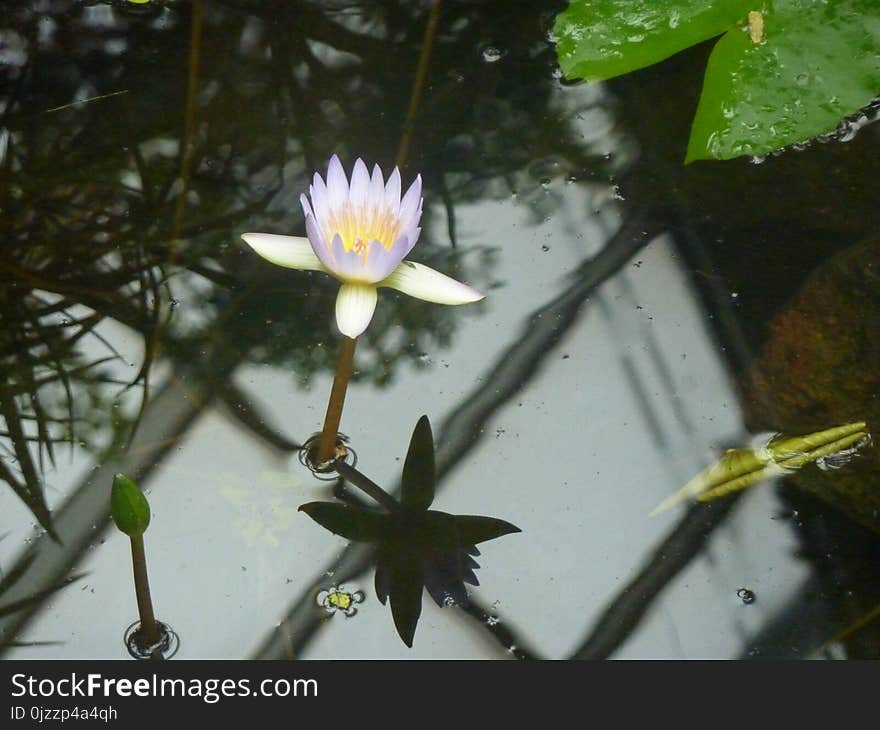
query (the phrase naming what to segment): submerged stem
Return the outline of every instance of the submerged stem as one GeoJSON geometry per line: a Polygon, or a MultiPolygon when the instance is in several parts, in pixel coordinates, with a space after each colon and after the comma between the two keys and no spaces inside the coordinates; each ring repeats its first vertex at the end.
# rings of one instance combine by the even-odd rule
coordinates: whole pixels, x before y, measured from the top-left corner
{"type": "Polygon", "coordinates": [[[332,460],[336,457],[336,443],[346,393],[352,370],[356,339],[344,336],[342,342],[338,360],[319,445],[317,460],[319,465],[332,460]]]}
{"type": "Polygon", "coordinates": [[[138,534],[130,536],[135,589],[142,634],[145,644],[151,647],[158,645],[160,641],[160,633],[155,617],[151,600],[144,547],[143,536],[138,534]]]}
{"type": "Polygon", "coordinates": [[[400,505],[397,500],[386,492],[382,488],[356,469],[345,462],[341,461],[334,466],[335,471],[347,481],[364,492],[374,500],[391,512],[395,512],[400,509],[400,505]]]}
{"type": "Polygon", "coordinates": [[[415,120],[419,107],[424,87],[434,40],[438,25],[441,0],[433,0],[430,14],[423,38],[420,55],[404,124],[404,129],[397,152],[396,161],[398,167],[403,168],[405,164],[415,124],[415,120]]]}

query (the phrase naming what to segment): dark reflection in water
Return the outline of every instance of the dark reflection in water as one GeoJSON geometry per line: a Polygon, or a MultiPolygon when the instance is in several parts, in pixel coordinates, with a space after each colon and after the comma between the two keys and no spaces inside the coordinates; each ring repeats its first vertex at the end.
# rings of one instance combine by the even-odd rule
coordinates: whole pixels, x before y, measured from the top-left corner
{"type": "MultiPolygon", "coordinates": [[[[424,83],[413,85],[433,4],[387,0],[378,2],[224,1],[152,3],[150,14],[120,12],[121,3],[7,2],[0,18],[0,447],[0,477],[63,548],[41,536],[4,575],[14,612],[1,609],[0,641],[13,643],[35,606],[66,579],[104,522],[102,492],[119,465],[145,484],[208,405],[220,403],[253,436],[279,451],[292,454],[302,441],[274,430],[253,397],[231,376],[248,364],[278,366],[291,374],[291,387],[332,371],[338,338],[331,320],[336,287],[264,264],[237,242],[245,229],[302,235],[298,196],[332,153],[377,160],[387,170],[405,149],[408,169],[423,175],[427,197],[443,205],[427,207],[418,260],[489,291],[500,284],[493,240],[478,248],[460,248],[460,209],[469,203],[517,198],[535,225],[560,212],[563,202],[548,180],[612,187],[623,219],[602,250],[566,273],[566,288],[537,306],[514,343],[489,357],[488,375],[439,427],[438,479],[452,471],[482,440],[481,429],[531,381],[601,287],[661,232],[668,232],[701,300],[725,362],[742,382],[742,405],[754,430],[806,432],[858,420],[877,430],[876,252],[867,238],[876,226],[878,125],[865,127],[850,144],[819,145],[754,166],[745,161],[680,165],[707,49],[701,47],[608,85],[612,98],[594,102],[612,110],[629,142],[617,158],[600,155],[559,100],[553,49],[545,36],[561,3],[440,2],[424,83]],[[70,444],[91,454],[100,468],[78,486],[64,508],[50,510],[46,475],[60,468],[70,444]],[[142,352],[133,356],[107,333],[118,323],[142,341],[142,352]],[[140,406],[118,407],[134,392],[140,406]]],[[[851,469],[800,474],[780,492],[805,523],[797,534],[812,576],[785,615],[775,617],[744,653],[804,656],[880,602],[877,577],[876,446],[851,469]],[[811,628],[780,640],[793,615],[811,628]]],[[[691,508],[644,557],[623,560],[634,572],[571,653],[580,657],[610,656],[630,637],[658,597],[732,514],[736,501],[691,508]]],[[[424,353],[453,347],[462,318],[482,315],[385,295],[360,347],[357,378],[388,388],[408,366],[424,367],[424,353]]],[[[291,593],[283,638],[265,636],[261,656],[299,654],[318,630],[311,584],[291,593]]],[[[528,626],[498,629],[477,597],[469,613],[506,648],[528,645],[528,626]]],[[[340,581],[367,571],[376,556],[351,546],[332,565],[340,581]]],[[[851,655],[877,655],[870,627],[846,638],[851,655]]]]}
{"type": "Polygon", "coordinates": [[[383,606],[388,600],[400,639],[411,648],[422,607],[422,594],[425,589],[438,606],[468,606],[470,602],[466,585],[480,585],[474,571],[480,567],[474,558],[481,554],[476,545],[520,530],[516,526],[499,519],[485,516],[455,515],[430,509],[435,496],[436,474],[433,436],[428,418],[424,415],[416,425],[405,460],[401,482],[399,501],[392,498],[380,487],[346,464],[339,466],[341,476],[365,491],[386,509],[385,513],[354,505],[329,502],[310,502],[298,508],[325,528],[352,541],[376,544],[375,594],[383,606]]]}

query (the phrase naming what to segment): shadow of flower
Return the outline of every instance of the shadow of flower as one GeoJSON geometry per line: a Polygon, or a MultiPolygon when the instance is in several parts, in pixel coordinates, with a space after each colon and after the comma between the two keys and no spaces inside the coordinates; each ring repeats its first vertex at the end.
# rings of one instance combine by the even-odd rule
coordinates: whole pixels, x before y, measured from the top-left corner
{"type": "MultiPolygon", "coordinates": [[[[391,611],[398,634],[407,646],[411,647],[420,615],[423,587],[438,605],[466,605],[468,600],[466,584],[479,585],[474,570],[480,566],[473,558],[479,554],[476,544],[521,530],[507,521],[485,516],[455,515],[429,509],[434,499],[436,480],[433,437],[427,416],[423,416],[415,427],[403,469],[400,500],[395,500],[386,494],[381,500],[387,511],[329,502],[310,502],[298,508],[327,529],[349,540],[375,543],[377,547],[375,587],[377,597],[383,605],[390,599],[391,611]]],[[[339,473],[370,494],[379,488],[351,467],[343,466],[339,473]]]]}

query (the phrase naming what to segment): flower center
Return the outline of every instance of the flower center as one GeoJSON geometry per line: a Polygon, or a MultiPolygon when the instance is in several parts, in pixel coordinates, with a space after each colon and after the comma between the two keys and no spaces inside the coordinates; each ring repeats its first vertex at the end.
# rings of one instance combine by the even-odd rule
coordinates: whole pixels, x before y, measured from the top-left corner
{"type": "Polygon", "coordinates": [[[359,237],[355,241],[351,248],[354,252],[362,256],[366,254],[369,244],[364,239],[359,237]]]}
{"type": "Polygon", "coordinates": [[[369,246],[373,241],[378,241],[389,251],[398,237],[399,220],[385,206],[354,206],[349,203],[330,213],[327,222],[327,240],[331,241],[337,232],[340,236],[346,251],[354,250],[358,254],[364,256],[368,252],[369,246]]]}

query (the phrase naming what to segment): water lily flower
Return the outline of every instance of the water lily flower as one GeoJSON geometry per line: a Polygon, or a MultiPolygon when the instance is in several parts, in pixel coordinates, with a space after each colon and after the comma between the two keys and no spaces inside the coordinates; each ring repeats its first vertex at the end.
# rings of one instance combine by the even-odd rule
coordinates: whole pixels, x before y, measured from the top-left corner
{"type": "Polygon", "coordinates": [[[422,211],[421,178],[419,175],[401,198],[401,178],[398,168],[394,169],[386,182],[378,165],[374,166],[371,176],[361,158],[355,162],[350,183],[338,158],[335,154],[329,162],[326,183],[317,172],[309,189],[309,197],[302,195],[300,199],[304,214],[307,238],[261,233],[246,233],[242,237],[255,251],[270,262],[292,269],[321,271],[332,275],[342,283],[336,302],[336,320],[341,333],[354,339],[367,328],[375,310],[378,287],[389,287],[429,302],[454,305],[477,301],[485,297],[480,292],[424,265],[404,260],[417,241],[421,230],[419,226],[422,211]]]}

